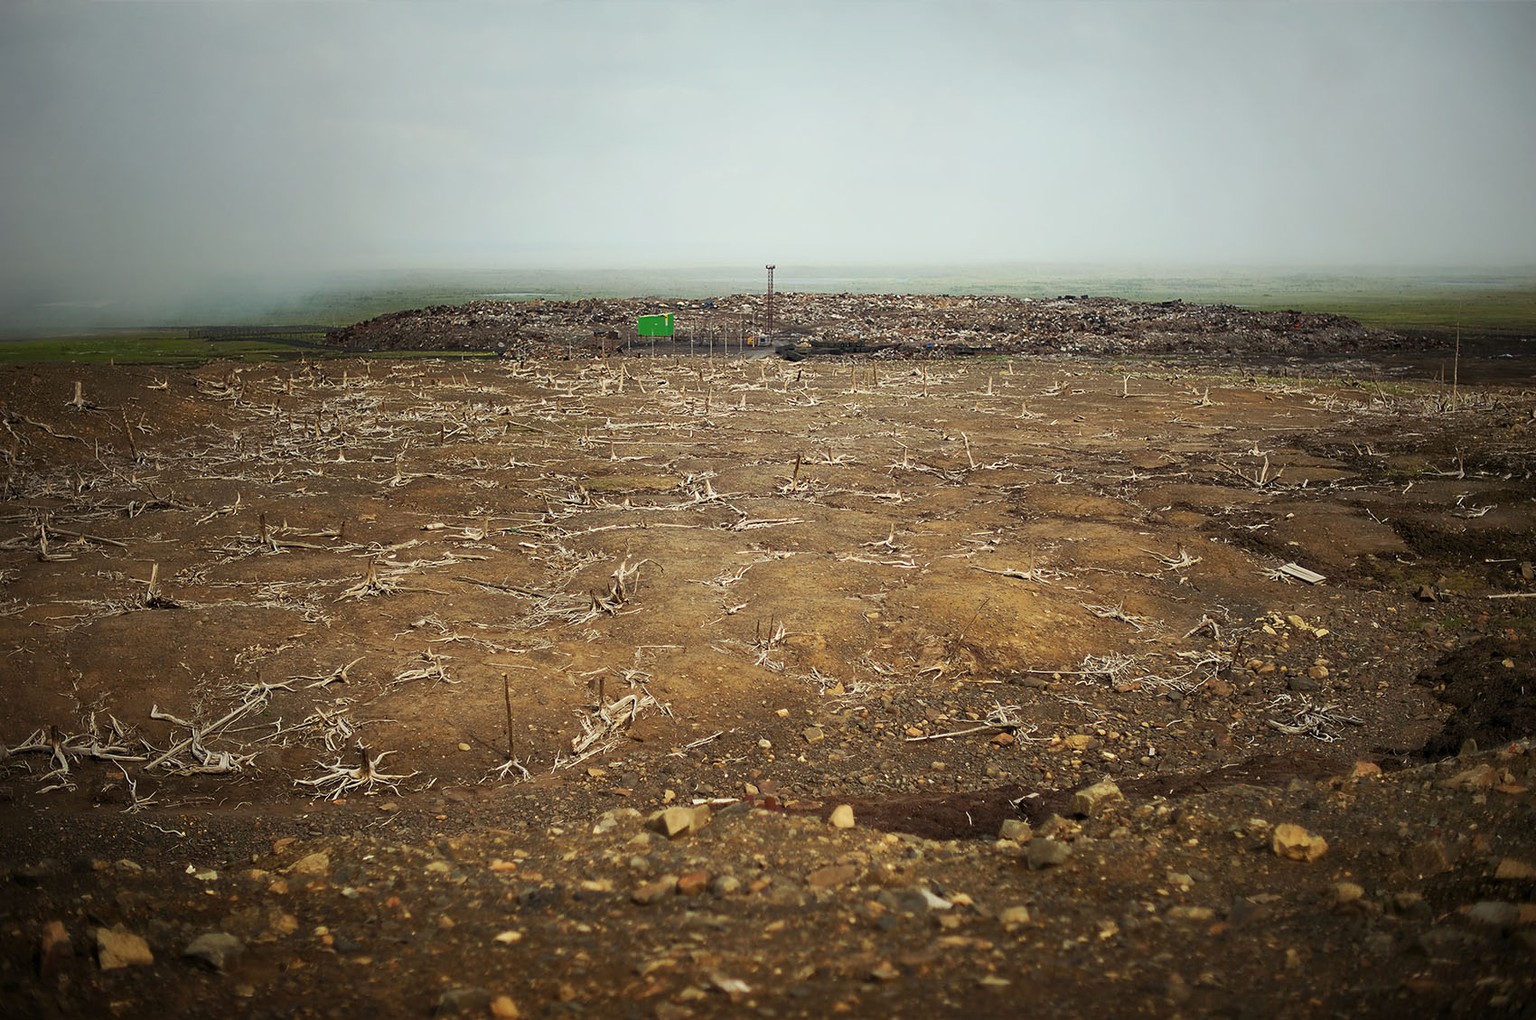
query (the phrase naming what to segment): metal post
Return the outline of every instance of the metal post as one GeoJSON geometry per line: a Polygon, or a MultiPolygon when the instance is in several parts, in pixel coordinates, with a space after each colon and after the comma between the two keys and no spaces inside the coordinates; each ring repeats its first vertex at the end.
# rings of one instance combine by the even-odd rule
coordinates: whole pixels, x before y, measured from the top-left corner
{"type": "Polygon", "coordinates": [[[765,338],[771,343],[773,328],[773,275],[776,265],[770,264],[765,266],[768,274],[767,285],[765,338]]]}

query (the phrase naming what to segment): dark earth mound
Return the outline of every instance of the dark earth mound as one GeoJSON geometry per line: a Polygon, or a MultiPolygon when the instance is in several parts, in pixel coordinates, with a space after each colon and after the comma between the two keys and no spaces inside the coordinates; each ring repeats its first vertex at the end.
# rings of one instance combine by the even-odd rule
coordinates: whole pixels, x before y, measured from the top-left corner
{"type": "Polygon", "coordinates": [[[1430,759],[1455,755],[1470,741],[1474,747],[1490,749],[1536,732],[1536,642],[1528,635],[1514,636],[1489,636],[1460,645],[1418,676],[1417,682],[1431,688],[1437,698],[1454,707],[1455,713],[1445,721],[1444,729],[1425,743],[1423,754],[1430,759]]]}

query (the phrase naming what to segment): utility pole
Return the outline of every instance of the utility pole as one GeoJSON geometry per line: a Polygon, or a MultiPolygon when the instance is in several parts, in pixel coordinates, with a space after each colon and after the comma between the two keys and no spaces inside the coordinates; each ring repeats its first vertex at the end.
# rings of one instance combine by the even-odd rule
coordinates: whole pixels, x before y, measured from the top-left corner
{"type": "Polygon", "coordinates": [[[771,344],[772,340],[773,324],[773,275],[776,265],[770,264],[765,266],[768,274],[767,287],[767,299],[765,339],[771,344]]]}

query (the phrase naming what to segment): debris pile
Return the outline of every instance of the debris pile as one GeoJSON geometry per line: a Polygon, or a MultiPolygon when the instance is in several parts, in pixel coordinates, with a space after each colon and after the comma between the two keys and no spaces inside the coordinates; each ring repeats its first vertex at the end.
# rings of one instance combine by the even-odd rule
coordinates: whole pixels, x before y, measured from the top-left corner
{"type": "Polygon", "coordinates": [[[761,294],[702,299],[642,298],[473,302],[391,313],[328,333],[328,345],[365,350],[413,349],[496,352],[519,358],[550,350],[572,354],[615,353],[641,341],[634,330],[637,315],[671,311],[678,317],[673,348],[733,350],[773,345],[782,354],[882,354],[889,357],[994,354],[1080,354],[1327,355],[1401,346],[1401,336],[1369,328],[1340,315],[1284,311],[1259,312],[1228,305],[1197,305],[1177,300],[1152,303],[1083,295],[1041,299],[992,296],[816,294],[791,292],[774,295],[773,335],[765,335],[767,303],[761,294]]]}

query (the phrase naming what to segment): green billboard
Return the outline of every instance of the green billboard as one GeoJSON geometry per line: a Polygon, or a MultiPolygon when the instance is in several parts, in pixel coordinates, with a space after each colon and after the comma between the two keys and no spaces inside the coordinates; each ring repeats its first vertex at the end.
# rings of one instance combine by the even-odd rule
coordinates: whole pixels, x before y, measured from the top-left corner
{"type": "Polygon", "coordinates": [[[637,320],[637,327],[638,335],[642,337],[670,337],[674,335],[674,318],[673,313],[651,315],[640,315],[637,320]]]}

